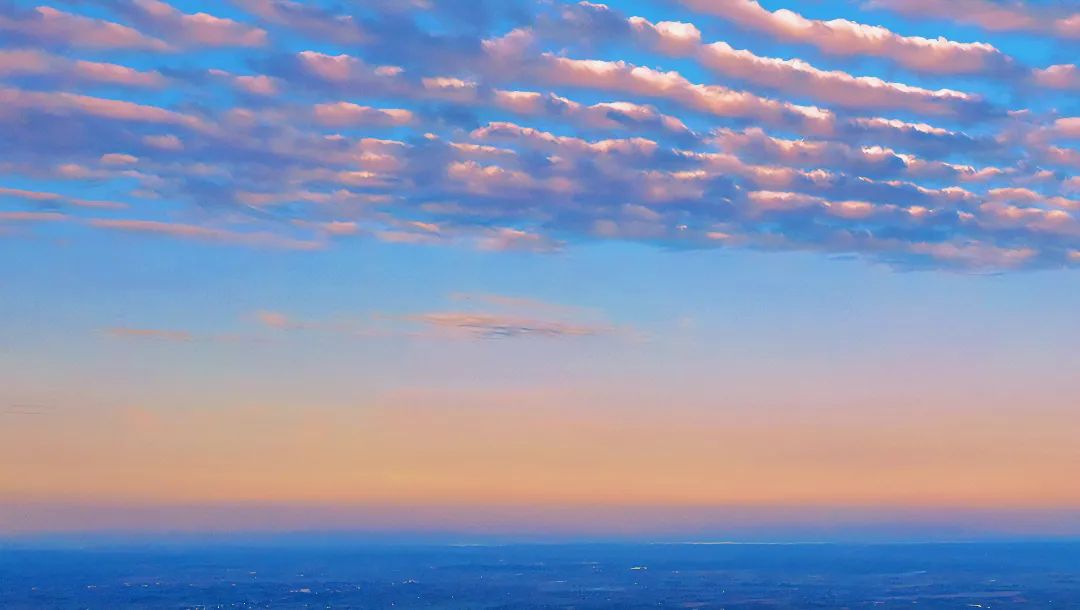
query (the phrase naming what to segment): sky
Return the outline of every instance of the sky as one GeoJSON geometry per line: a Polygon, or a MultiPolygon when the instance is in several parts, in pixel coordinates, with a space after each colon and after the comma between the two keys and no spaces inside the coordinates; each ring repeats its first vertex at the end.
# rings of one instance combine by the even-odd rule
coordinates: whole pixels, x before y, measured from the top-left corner
{"type": "Polygon", "coordinates": [[[1080,5],[1069,0],[1038,2],[979,0],[654,0],[310,0],[0,0],[0,535],[90,531],[348,530],[702,537],[828,536],[842,530],[888,536],[1007,535],[1080,536],[1080,381],[1074,361],[1080,334],[1080,5]]]}

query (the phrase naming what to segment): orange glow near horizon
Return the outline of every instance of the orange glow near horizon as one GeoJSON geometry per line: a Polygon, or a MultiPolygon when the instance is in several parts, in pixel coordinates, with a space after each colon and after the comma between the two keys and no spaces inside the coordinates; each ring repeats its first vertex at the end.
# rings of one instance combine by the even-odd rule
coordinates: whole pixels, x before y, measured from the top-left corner
{"type": "Polygon", "coordinates": [[[588,402],[570,395],[514,393],[441,399],[427,393],[407,393],[366,408],[266,407],[163,409],[126,408],[22,419],[0,430],[0,461],[16,467],[0,470],[0,497],[47,502],[119,502],[176,505],[214,503],[410,504],[706,506],[710,505],[837,506],[908,506],[1026,508],[1080,507],[1080,486],[1075,485],[1077,418],[1069,411],[1030,413],[1022,420],[985,410],[885,409],[805,411],[777,417],[775,411],[687,408],[647,409],[588,402]]]}

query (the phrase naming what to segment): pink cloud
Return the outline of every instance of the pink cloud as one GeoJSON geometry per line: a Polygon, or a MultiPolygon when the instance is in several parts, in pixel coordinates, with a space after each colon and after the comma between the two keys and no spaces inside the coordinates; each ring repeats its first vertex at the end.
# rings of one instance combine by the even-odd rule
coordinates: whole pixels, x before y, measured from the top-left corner
{"type": "Polygon", "coordinates": [[[184,147],[182,140],[175,135],[169,134],[153,135],[144,137],[143,142],[149,146],[163,150],[169,150],[173,151],[182,150],[184,147]]]}
{"type": "Polygon", "coordinates": [[[1044,87],[1055,89],[1068,90],[1080,90],[1080,68],[1073,64],[1059,64],[1043,69],[1038,69],[1033,72],[1033,78],[1036,83],[1044,87]]]}
{"type": "Polygon", "coordinates": [[[1033,248],[1006,248],[978,242],[961,244],[951,243],[929,243],[921,242],[906,246],[911,253],[926,255],[938,260],[962,265],[970,268],[983,269],[1004,269],[1020,267],[1039,254],[1033,248]]]}
{"type": "Polygon", "coordinates": [[[68,219],[66,215],[55,212],[10,212],[0,211],[0,223],[7,222],[49,222],[64,221],[68,219]]]}
{"type": "Polygon", "coordinates": [[[41,51],[30,49],[0,49],[0,75],[38,74],[50,71],[51,56],[41,51]]]}
{"type": "Polygon", "coordinates": [[[919,18],[938,18],[976,25],[986,30],[996,32],[1022,32],[1051,34],[1067,38],[1080,37],[1080,13],[1068,14],[1049,6],[1041,6],[1036,3],[1025,3],[1013,0],[871,0],[866,4],[873,8],[882,8],[919,18]]]}
{"type": "Polygon", "coordinates": [[[413,121],[414,117],[410,111],[401,109],[383,109],[360,105],[348,102],[334,102],[314,105],[313,111],[316,121],[324,125],[337,127],[366,125],[393,126],[405,125],[413,121]]]}
{"type": "Polygon", "coordinates": [[[62,92],[42,92],[0,87],[0,103],[10,108],[31,109],[56,113],[69,113],[74,112],[104,118],[137,122],[172,124],[177,124],[194,128],[206,128],[205,122],[196,117],[158,107],[120,100],[116,100],[62,92]]]}
{"type": "Polygon", "coordinates": [[[275,95],[278,91],[278,81],[274,78],[263,75],[243,75],[236,76],[234,82],[238,88],[249,93],[259,95],[275,95]]]}
{"type": "Polygon", "coordinates": [[[0,31],[7,31],[47,43],[89,48],[112,49],[132,49],[158,51],[169,51],[169,45],[160,40],[146,36],[130,27],[107,21],[69,13],[45,6],[40,6],[23,16],[14,18],[0,15],[0,31]]]}
{"type": "Polygon", "coordinates": [[[361,232],[357,222],[347,221],[313,222],[308,221],[304,226],[318,230],[333,236],[344,236],[355,235],[361,232]]]}
{"type": "Polygon", "coordinates": [[[438,76],[439,77],[424,77],[421,81],[425,93],[430,96],[451,101],[468,102],[476,100],[478,95],[478,82],[454,77],[438,76]]]}
{"type": "Polygon", "coordinates": [[[321,242],[295,239],[271,233],[261,232],[244,232],[187,224],[145,220],[109,219],[91,219],[88,224],[97,228],[205,241],[221,244],[301,250],[317,250],[326,246],[321,242]]]}
{"type": "Polygon", "coordinates": [[[916,123],[893,119],[889,119],[878,117],[871,117],[869,118],[858,118],[852,119],[852,124],[862,128],[879,131],[892,130],[909,133],[940,136],[954,136],[958,133],[949,130],[924,123],[916,123]]]}
{"type": "Polygon", "coordinates": [[[975,24],[992,31],[1032,31],[1038,29],[1040,19],[1023,4],[1009,0],[997,2],[984,0],[872,0],[866,4],[873,8],[883,8],[913,16],[944,18],[956,21],[975,24]]]}
{"type": "Polygon", "coordinates": [[[897,207],[889,205],[877,205],[862,201],[829,201],[824,198],[801,193],[768,191],[755,191],[748,194],[748,199],[751,205],[753,213],[772,212],[788,212],[809,209],[818,209],[823,213],[843,218],[854,219],[865,218],[879,211],[893,211],[897,207]]]}
{"type": "Polygon", "coordinates": [[[203,12],[187,14],[160,0],[130,0],[130,6],[133,10],[136,19],[170,39],[187,46],[236,47],[256,47],[265,45],[268,39],[266,31],[231,19],[217,17],[203,12]]]}
{"type": "Polygon", "coordinates": [[[481,338],[508,338],[532,336],[553,338],[560,337],[579,337],[592,336],[610,333],[612,329],[599,326],[587,326],[560,321],[524,318],[496,314],[459,312],[446,312],[444,313],[428,313],[410,317],[407,319],[453,334],[458,333],[481,338]]]}
{"type": "Polygon", "coordinates": [[[100,159],[101,163],[105,165],[122,166],[132,165],[138,162],[138,158],[131,155],[119,153],[110,153],[103,155],[100,159]]]}
{"type": "Polygon", "coordinates": [[[24,49],[0,49],[0,75],[50,75],[77,81],[139,87],[160,87],[166,83],[166,79],[157,71],[142,71],[116,64],[81,60],[73,60],[36,50],[24,49]]]}
{"type": "Polygon", "coordinates": [[[561,249],[561,244],[554,240],[541,234],[510,228],[499,228],[491,230],[479,240],[477,245],[481,250],[494,251],[517,251],[550,252],[561,249]]]}
{"type": "Polygon", "coordinates": [[[292,0],[232,0],[237,4],[250,13],[270,23],[292,27],[318,38],[326,38],[339,43],[354,44],[363,42],[368,38],[362,29],[352,16],[331,14],[304,3],[292,0]]]}
{"type": "MultiPolygon", "coordinates": [[[[77,207],[107,209],[118,209],[127,208],[126,204],[109,201],[96,201],[67,196],[52,192],[30,190],[0,187],[0,197],[12,197],[37,202],[46,202],[54,204],[63,204],[77,207]]],[[[59,220],[65,218],[62,214],[54,216],[42,216],[41,219],[59,220]]]]}
{"type": "Polygon", "coordinates": [[[303,67],[316,76],[328,81],[342,82],[358,75],[370,73],[374,71],[363,62],[356,58],[345,54],[331,55],[309,50],[300,52],[297,56],[303,67]]]}
{"type": "Polygon", "coordinates": [[[1048,134],[1052,137],[1066,139],[1080,139],[1080,117],[1066,117],[1055,120],[1048,130],[1048,134]]]}
{"type": "Polygon", "coordinates": [[[810,19],[787,9],[768,11],[755,0],[681,0],[684,4],[699,11],[720,16],[742,27],[767,33],[782,41],[810,44],[827,53],[838,55],[866,55],[887,58],[909,69],[931,73],[954,74],[986,72],[1002,65],[1008,59],[992,45],[980,42],[968,43],[951,41],[941,37],[935,39],[913,36],[903,36],[883,27],[862,24],[843,19],[824,20],[810,19]]]}
{"type": "Polygon", "coordinates": [[[491,103],[500,108],[521,115],[529,116],[548,115],[562,117],[582,126],[594,129],[619,129],[634,126],[646,127],[656,125],[668,132],[682,134],[690,133],[689,128],[678,118],[661,113],[653,106],[624,101],[603,102],[587,105],[550,93],[545,94],[531,91],[495,90],[491,103]]]}
{"type": "Polygon", "coordinates": [[[293,327],[297,324],[283,313],[272,311],[264,311],[255,312],[255,316],[258,321],[265,326],[276,329],[285,329],[293,327]]]}
{"type": "Polygon", "coordinates": [[[144,87],[159,87],[165,84],[165,78],[159,73],[155,71],[146,72],[115,64],[79,60],[75,62],[74,67],[75,72],[81,78],[95,82],[144,87]]]}
{"type": "Polygon", "coordinates": [[[1053,26],[1053,31],[1060,36],[1073,39],[1080,38],[1080,11],[1071,15],[1055,20],[1053,26]]]}
{"type": "Polygon", "coordinates": [[[1080,150],[1053,146],[1049,146],[1040,150],[1042,159],[1046,162],[1060,165],[1075,169],[1080,170],[1080,150]]]}
{"type": "Polygon", "coordinates": [[[530,174],[521,171],[509,169],[494,165],[483,165],[470,161],[451,163],[447,169],[447,175],[452,179],[464,185],[469,192],[480,194],[492,194],[500,192],[523,192],[536,187],[538,183],[530,174]]]}
{"type": "Polygon", "coordinates": [[[546,54],[541,59],[540,75],[545,81],[560,85],[602,89],[671,100],[697,111],[725,117],[758,119],[768,124],[796,123],[808,132],[830,132],[836,119],[831,111],[766,98],[716,85],[704,85],[692,83],[676,71],[663,72],[619,61],[581,60],[546,54]]]}
{"type": "Polygon", "coordinates": [[[379,240],[388,243],[403,244],[426,245],[433,245],[438,244],[444,241],[442,237],[436,234],[395,230],[377,231],[374,236],[379,240]]]}
{"type": "Polygon", "coordinates": [[[853,146],[840,141],[799,139],[795,140],[772,137],[760,128],[748,128],[740,132],[727,129],[720,129],[713,132],[709,142],[731,154],[753,155],[769,162],[789,166],[812,167],[834,167],[849,173],[856,174],[871,169],[881,172],[897,171],[898,166],[903,168],[903,172],[915,177],[942,177],[971,182],[984,181],[1005,175],[1006,171],[993,167],[978,168],[938,161],[923,159],[911,154],[900,153],[888,148],[878,146],[866,147],[853,146]]]}
{"type": "Polygon", "coordinates": [[[218,69],[211,69],[207,72],[212,76],[223,79],[240,92],[257,96],[274,96],[280,91],[280,80],[264,75],[237,75],[227,71],[218,69]]]}
{"type": "Polygon", "coordinates": [[[693,24],[670,22],[652,23],[640,17],[630,18],[630,23],[635,32],[662,52],[695,57],[705,66],[722,74],[796,95],[812,97],[838,106],[861,108],[896,108],[931,114],[946,115],[958,114],[963,105],[982,101],[978,96],[949,89],[932,90],[866,76],[855,76],[839,70],[822,70],[800,59],[783,59],[758,56],[749,51],[735,49],[725,42],[702,44],[700,33],[693,24]]]}
{"type": "Polygon", "coordinates": [[[651,156],[659,150],[659,146],[655,141],[643,138],[610,139],[591,141],[569,136],[557,136],[548,132],[507,122],[494,122],[471,132],[470,138],[484,140],[501,140],[522,143],[529,147],[561,155],[577,155],[584,154],[599,155],[615,153],[645,157],[651,156]]]}
{"type": "Polygon", "coordinates": [[[0,187],[0,196],[14,197],[36,201],[59,201],[64,197],[56,193],[48,192],[34,191],[14,188],[0,187]]]}

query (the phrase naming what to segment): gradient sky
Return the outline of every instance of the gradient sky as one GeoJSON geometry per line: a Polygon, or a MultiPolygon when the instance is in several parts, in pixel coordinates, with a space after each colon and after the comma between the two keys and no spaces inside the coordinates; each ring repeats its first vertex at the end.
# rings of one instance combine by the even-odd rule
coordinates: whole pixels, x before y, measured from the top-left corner
{"type": "Polygon", "coordinates": [[[0,1],[0,533],[105,529],[385,529],[610,533],[777,531],[800,524],[903,523],[998,532],[1080,535],[1080,384],[1075,353],[1080,341],[1080,67],[1080,4],[968,0],[612,0],[607,4],[559,0],[169,0],[0,1]]]}

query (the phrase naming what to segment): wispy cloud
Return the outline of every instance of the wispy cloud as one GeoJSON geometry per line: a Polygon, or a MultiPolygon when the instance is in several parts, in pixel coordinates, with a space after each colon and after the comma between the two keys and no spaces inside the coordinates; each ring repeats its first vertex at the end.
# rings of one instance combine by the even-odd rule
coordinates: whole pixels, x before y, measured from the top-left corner
{"type": "Polygon", "coordinates": [[[94,227],[125,232],[167,236],[183,239],[192,239],[232,245],[255,246],[301,250],[315,250],[323,248],[324,244],[320,242],[290,238],[276,234],[263,232],[244,232],[187,224],[145,220],[107,219],[94,219],[88,223],[94,227]]]}
{"type": "Polygon", "coordinates": [[[827,53],[838,55],[867,55],[889,59],[909,69],[926,72],[948,74],[983,73],[1001,70],[1009,65],[1010,59],[991,44],[979,42],[973,43],[952,41],[944,38],[931,39],[915,36],[905,36],[880,26],[869,25],[841,18],[829,20],[809,19],[789,9],[769,11],[754,0],[731,0],[727,2],[713,2],[709,0],[680,0],[686,5],[706,13],[722,16],[741,26],[766,33],[784,41],[810,44],[827,53]]]}
{"type": "Polygon", "coordinates": [[[47,6],[39,6],[30,10],[0,8],[0,31],[5,31],[12,40],[28,44],[62,47],[78,47],[94,49],[131,49],[157,51],[169,50],[169,46],[163,41],[146,35],[131,27],[102,19],[97,19],[70,13],[47,6]]]}
{"type": "Polygon", "coordinates": [[[281,312],[263,310],[254,313],[254,317],[263,325],[270,328],[281,329],[293,328],[299,325],[281,312]]]}
{"type": "Polygon", "coordinates": [[[70,59],[35,49],[0,49],[0,76],[14,77],[21,76],[50,77],[62,83],[66,81],[118,85],[134,87],[159,88],[167,84],[167,79],[160,73],[153,70],[145,71],[114,63],[70,59]]]}
{"type": "MultiPolygon", "coordinates": [[[[128,207],[126,203],[110,201],[91,200],[68,196],[52,192],[12,188],[0,186],[0,198],[13,198],[48,206],[71,206],[85,208],[108,209],[124,209],[128,207]]],[[[59,215],[54,214],[50,219],[59,219],[59,215]]]]}
{"type": "Polygon", "coordinates": [[[1080,10],[1065,3],[1048,3],[1044,6],[1037,3],[1025,3],[1014,0],[997,1],[985,0],[869,0],[868,7],[887,9],[914,17],[943,19],[966,24],[973,24],[992,32],[1028,32],[1056,36],[1067,39],[1080,38],[1080,10]]]}
{"type": "Polygon", "coordinates": [[[48,416],[57,414],[59,411],[55,406],[39,404],[13,404],[5,407],[0,407],[0,415],[21,416],[48,416]]]}
{"type": "Polygon", "coordinates": [[[302,318],[273,310],[262,310],[252,313],[252,319],[265,328],[277,331],[301,331],[355,338],[368,338],[393,336],[418,338],[470,339],[520,338],[529,337],[562,338],[616,335],[627,331],[605,321],[600,312],[586,308],[563,305],[527,297],[482,293],[451,293],[446,299],[464,305],[462,309],[408,314],[390,314],[382,312],[358,316],[323,319],[302,318]]]}
{"type": "Polygon", "coordinates": [[[612,328],[581,325],[552,320],[522,318],[504,315],[466,312],[434,312],[409,317],[408,320],[418,322],[434,329],[452,334],[463,333],[467,335],[485,338],[510,338],[535,336],[552,338],[593,336],[612,333],[612,328]]]}
{"type": "Polygon", "coordinates": [[[191,47],[258,47],[267,44],[268,36],[266,31],[256,26],[202,12],[192,14],[184,13],[173,6],[160,0],[116,0],[115,5],[116,10],[140,26],[174,43],[191,47]]]}

